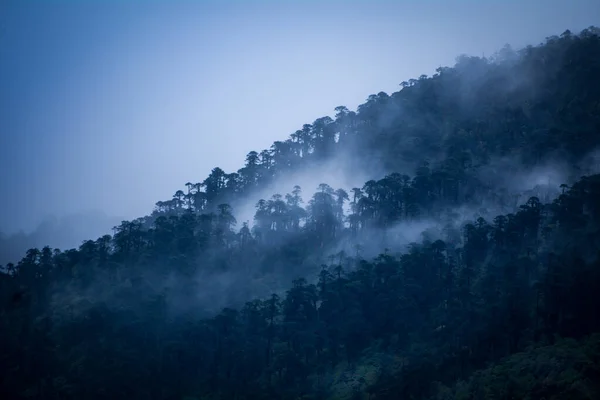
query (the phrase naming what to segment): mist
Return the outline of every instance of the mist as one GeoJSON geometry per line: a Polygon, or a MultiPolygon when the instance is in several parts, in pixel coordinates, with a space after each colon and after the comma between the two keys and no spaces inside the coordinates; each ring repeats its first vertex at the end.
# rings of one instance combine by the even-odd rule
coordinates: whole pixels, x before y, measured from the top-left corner
{"type": "Polygon", "coordinates": [[[385,170],[382,166],[371,163],[369,168],[357,168],[355,154],[341,151],[334,154],[331,158],[299,168],[276,178],[262,187],[247,198],[243,198],[231,204],[239,223],[247,222],[251,227],[254,222],[257,204],[261,199],[266,200],[277,194],[284,195],[292,192],[294,186],[299,186],[302,192],[304,206],[321,183],[325,183],[335,189],[341,188],[347,190],[357,187],[362,187],[365,181],[377,178],[385,174],[385,170]]]}
{"type": "MultiPolygon", "coordinates": [[[[433,71],[438,65],[451,65],[457,54],[490,54],[509,42],[515,47],[536,42],[568,25],[573,30],[590,26],[599,8],[594,1],[579,1],[579,6],[558,2],[539,8],[536,2],[488,4],[429,2],[358,4],[340,9],[336,2],[320,6],[317,14],[312,3],[277,5],[268,2],[238,3],[206,2],[170,4],[59,3],[43,4],[3,1],[0,42],[0,130],[2,134],[0,170],[3,194],[0,206],[0,230],[5,234],[34,231],[46,215],[60,217],[93,209],[131,220],[149,213],[156,200],[169,196],[184,183],[207,175],[214,166],[236,171],[249,149],[264,148],[318,116],[326,115],[340,103],[354,109],[372,93],[395,90],[401,81],[433,71]],[[496,20],[511,20],[511,30],[490,30],[496,20]]],[[[83,232],[80,241],[96,235],[96,231],[83,232]]],[[[302,189],[312,191],[314,182],[307,182],[302,189]]],[[[239,220],[252,219],[245,212],[239,220]]],[[[48,245],[60,245],[50,237],[48,245]]]]}
{"type": "Polygon", "coordinates": [[[0,264],[17,263],[29,249],[40,248],[47,246],[63,250],[78,248],[85,239],[96,238],[112,233],[113,227],[117,226],[125,218],[111,217],[98,210],[88,210],[88,211],[65,215],[60,218],[53,216],[47,216],[33,231],[22,231],[10,234],[0,233],[0,264]]]}
{"type": "MultiPolygon", "coordinates": [[[[530,166],[520,154],[497,156],[473,166],[472,178],[488,189],[475,194],[463,193],[459,205],[434,204],[430,210],[384,226],[362,226],[360,235],[343,235],[332,244],[308,251],[302,259],[292,262],[280,260],[281,254],[305,240],[299,233],[287,233],[277,238],[257,239],[259,248],[270,257],[252,260],[243,257],[232,262],[229,249],[211,250],[184,264],[178,274],[158,260],[144,262],[145,269],[120,276],[128,283],[122,288],[103,289],[113,278],[107,275],[76,295],[68,290],[54,299],[59,304],[68,304],[71,297],[88,299],[87,305],[99,300],[111,308],[157,295],[167,295],[169,310],[175,315],[190,313],[199,316],[211,315],[224,307],[236,307],[253,298],[265,298],[274,293],[284,295],[292,280],[302,278],[315,283],[322,268],[336,258],[349,256],[368,260],[382,253],[398,255],[406,253],[418,242],[442,240],[457,246],[463,245],[462,228],[480,217],[490,221],[497,215],[513,213],[531,197],[536,196],[548,204],[562,192],[561,185],[573,183],[586,173],[597,171],[597,149],[583,155],[575,165],[560,154],[552,154],[530,166]],[[134,287],[140,297],[124,296],[128,300],[123,303],[123,291],[134,287]]],[[[429,82],[422,76],[391,95],[380,91],[355,109],[338,113],[328,124],[336,127],[334,148],[324,155],[315,147],[289,168],[284,168],[272,177],[266,177],[255,187],[242,196],[232,194],[219,198],[219,202],[230,203],[234,221],[230,227],[240,233],[243,226],[256,230],[257,204],[262,200],[269,201],[290,193],[297,186],[302,189],[302,206],[308,210],[314,193],[319,191],[319,185],[325,184],[333,190],[342,189],[348,192],[358,188],[367,193],[370,182],[378,184],[394,174],[410,177],[418,176],[426,160],[426,169],[444,168],[451,158],[429,143],[441,139],[431,136],[424,140],[420,135],[425,133],[421,126],[440,127],[442,123],[426,113],[415,112],[413,104],[400,99],[404,96],[419,96],[419,88],[429,82]],[[377,148],[381,132],[394,131],[396,125],[407,127],[407,133],[394,143],[395,148],[377,148]],[[354,126],[353,118],[367,115],[371,125],[354,126]],[[352,136],[355,129],[365,129],[370,135],[352,136]]],[[[107,233],[123,219],[87,215],[88,221],[65,219],[60,223],[47,221],[29,235],[13,235],[4,240],[12,258],[29,248],[46,246],[64,248],[79,247],[83,238],[96,239],[107,233]]],[[[456,59],[454,84],[458,84],[457,112],[464,117],[477,118],[485,115],[486,109],[479,109],[477,96],[491,80],[488,75],[496,62],[500,68],[512,67],[520,62],[521,55],[505,48],[490,60],[462,55],[456,59]]],[[[494,99],[535,91],[536,83],[530,70],[523,69],[509,75],[501,69],[497,74],[510,82],[487,95],[494,99]]],[[[165,213],[158,208],[135,216],[146,216],[144,226],[150,227],[165,213]]],[[[442,98],[448,99],[457,87],[444,83],[443,70],[430,79],[442,80],[442,98]]],[[[228,185],[243,185],[244,167],[235,174],[224,174],[228,185]]],[[[342,212],[350,217],[356,206],[349,199],[342,206],[342,212]]],[[[165,216],[182,215],[182,206],[175,206],[165,216]]],[[[309,230],[310,220],[302,220],[298,226],[309,230]]],[[[277,153],[277,146],[265,146],[266,152],[277,153]]],[[[351,227],[347,220],[338,228],[344,231],[351,227]]],[[[204,212],[217,213],[216,203],[204,212]]],[[[197,207],[190,196],[187,207],[197,207]]],[[[285,144],[291,145],[295,139],[292,135],[285,144]]],[[[217,165],[229,165],[220,158],[217,165]]],[[[208,188],[208,179],[201,184],[208,188]]],[[[115,233],[126,229],[122,225],[115,233]]]]}

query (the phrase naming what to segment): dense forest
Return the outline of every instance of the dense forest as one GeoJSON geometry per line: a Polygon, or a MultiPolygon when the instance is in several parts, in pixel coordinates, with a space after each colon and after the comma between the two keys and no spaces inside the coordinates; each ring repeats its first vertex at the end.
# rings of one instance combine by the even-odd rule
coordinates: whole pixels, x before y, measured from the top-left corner
{"type": "Polygon", "coordinates": [[[76,249],[30,248],[20,261],[0,267],[0,393],[7,399],[339,399],[600,399],[600,96],[600,30],[592,27],[576,34],[568,31],[517,51],[506,46],[490,58],[459,56],[454,67],[438,67],[436,74],[402,82],[398,93],[372,95],[354,111],[339,105],[333,117],[320,117],[265,150],[248,152],[244,167],[232,174],[215,167],[204,181],[187,183],[169,199],[158,202],[150,215],[116,225],[113,234],[85,241],[76,249]],[[319,182],[312,187],[299,187],[295,177],[306,176],[317,182],[331,166],[351,176],[369,177],[358,187],[336,187],[336,182],[319,182]],[[235,213],[250,204],[255,208],[252,221],[235,213]]]}

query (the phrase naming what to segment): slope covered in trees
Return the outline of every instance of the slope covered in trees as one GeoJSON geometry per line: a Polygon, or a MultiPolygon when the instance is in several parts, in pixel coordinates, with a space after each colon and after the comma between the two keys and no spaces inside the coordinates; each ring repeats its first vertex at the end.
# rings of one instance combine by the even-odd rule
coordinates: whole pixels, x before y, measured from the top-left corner
{"type": "Polygon", "coordinates": [[[18,264],[8,264],[0,276],[0,387],[13,398],[268,399],[388,398],[437,399],[490,397],[481,385],[498,386],[497,373],[517,379],[515,368],[534,368],[530,379],[556,382],[522,382],[497,391],[497,398],[542,394],[550,398],[593,398],[599,394],[596,385],[575,383],[598,377],[597,338],[585,338],[600,331],[600,250],[600,181],[594,152],[600,143],[600,36],[594,27],[575,35],[568,32],[517,52],[506,47],[493,58],[460,57],[455,67],[438,69],[436,75],[403,82],[399,93],[373,95],[354,112],[338,106],[335,118],[320,118],[264,151],[248,153],[244,168],[229,174],[216,167],[202,183],[188,183],[169,200],[159,202],[150,216],[120,223],[113,233],[70,250],[30,249],[18,264]],[[320,182],[306,202],[295,178],[306,176],[316,180],[331,164],[350,175],[369,177],[362,187],[337,188],[320,182]],[[560,371],[540,372],[526,358],[556,353],[564,362],[560,371]],[[255,204],[254,220],[238,227],[235,213],[250,202],[255,204]],[[578,346],[556,340],[562,336],[590,344],[578,346]],[[575,378],[564,375],[573,370],[580,374],[575,378]],[[270,189],[277,193],[260,201],[270,189]]]}

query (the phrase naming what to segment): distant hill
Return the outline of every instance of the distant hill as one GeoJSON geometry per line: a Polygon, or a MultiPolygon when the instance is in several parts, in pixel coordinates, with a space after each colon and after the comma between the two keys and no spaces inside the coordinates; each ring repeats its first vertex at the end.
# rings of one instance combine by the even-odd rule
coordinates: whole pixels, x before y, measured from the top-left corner
{"type": "Polygon", "coordinates": [[[108,234],[112,234],[112,228],[120,224],[122,219],[117,217],[110,217],[100,211],[90,211],[67,215],[59,218],[50,217],[41,222],[33,232],[27,233],[21,232],[9,235],[0,234],[0,265],[11,262],[15,263],[19,261],[28,249],[48,246],[52,248],[67,249],[79,247],[83,240],[90,237],[99,237],[108,234]]]}

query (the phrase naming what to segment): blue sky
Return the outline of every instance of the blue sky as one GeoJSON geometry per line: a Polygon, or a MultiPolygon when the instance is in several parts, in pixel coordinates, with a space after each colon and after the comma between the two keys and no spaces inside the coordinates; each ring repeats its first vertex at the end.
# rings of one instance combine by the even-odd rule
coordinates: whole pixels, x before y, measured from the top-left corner
{"type": "Polygon", "coordinates": [[[431,73],[440,65],[452,65],[457,54],[489,55],[509,42],[514,47],[540,43],[544,37],[570,29],[576,32],[599,21],[600,2],[595,0],[565,1],[267,1],[0,1],[0,231],[32,230],[46,215],[60,216],[92,209],[131,219],[148,213],[156,201],[167,199],[187,181],[201,181],[215,165],[229,171],[241,168],[246,152],[265,148],[319,117],[333,114],[333,108],[341,104],[353,109],[372,93],[397,91],[401,81],[431,73]]]}

